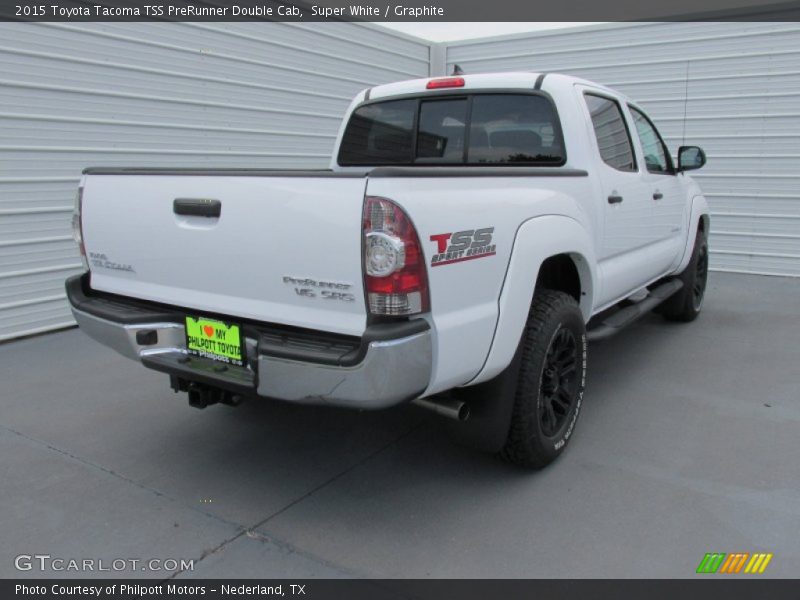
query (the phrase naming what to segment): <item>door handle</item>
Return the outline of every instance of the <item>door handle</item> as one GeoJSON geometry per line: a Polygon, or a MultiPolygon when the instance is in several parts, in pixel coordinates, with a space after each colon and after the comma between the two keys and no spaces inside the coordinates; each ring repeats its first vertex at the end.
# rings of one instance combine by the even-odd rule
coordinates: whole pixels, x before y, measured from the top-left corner
{"type": "Polygon", "coordinates": [[[219,200],[205,199],[179,198],[174,200],[173,205],[173,210],[176,215],[195,216],[200,216],[210,218],[216,218],[220,217],[221,211],[221,203],[219,200]]]}
{"type": "Polygon", "coordinates": [[[609,196],[608,197],[608,203],[611,204],[615,204],[620,203],[623,201],[623,197],[618,195],[611,195],[609,196]]]}
{"type": "Polygon", "coordinates": [[[653,195],[653,199],[655,200],[659,200],[663,198],[663,194],[660,192],[654,192],[653,195]]]}

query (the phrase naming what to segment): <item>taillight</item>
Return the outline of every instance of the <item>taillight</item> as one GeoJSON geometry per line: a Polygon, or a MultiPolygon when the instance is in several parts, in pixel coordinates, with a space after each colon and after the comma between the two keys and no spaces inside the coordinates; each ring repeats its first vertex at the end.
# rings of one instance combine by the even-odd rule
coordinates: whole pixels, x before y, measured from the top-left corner
{"type": "Polygon", "coordinates": [[[399,316],[421,313],[429,310],[429,299],[427,277],[424,258],[418,235],[411,221],[402,209],[391,201],[381,197],[366,197],[363,219],[364,251],[364,276],[370,313],[378,315],[399,316]]]}
{"type": "Polygon", "coordinates": [[[82,204],[83,188],[81,185],[76,192],[74,207],[72,218],[72,234],[75,241],[78,244],[82,262],[85,270],[89,269],[88,261],[86,255],[83,238],[82,225],[82,204]]]}
{"type": "Polygon", "coordinates": [[[461,77],[449,77],[447,78],[432,79],[427,82],[426,89],[434,89],[453,88],[464,87],[466,81],[461,77]]]}

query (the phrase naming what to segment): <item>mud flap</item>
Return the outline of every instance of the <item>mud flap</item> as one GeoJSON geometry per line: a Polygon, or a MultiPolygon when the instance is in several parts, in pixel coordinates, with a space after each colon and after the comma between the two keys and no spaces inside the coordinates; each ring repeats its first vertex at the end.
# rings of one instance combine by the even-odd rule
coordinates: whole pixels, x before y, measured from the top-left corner
{"type": "Polygon", "coordinates": [[[453,439],[457,443],[491,453],[499,452],[504,446],[508,436],[515,399],[522,353],[522,345],[518,342],[518,347],[509,366],[493,379],[473,386],[453,390],[452,396],[469,404],[470,416],[466,422],[448,421],[447,426],[448,433],[453,439]]]}

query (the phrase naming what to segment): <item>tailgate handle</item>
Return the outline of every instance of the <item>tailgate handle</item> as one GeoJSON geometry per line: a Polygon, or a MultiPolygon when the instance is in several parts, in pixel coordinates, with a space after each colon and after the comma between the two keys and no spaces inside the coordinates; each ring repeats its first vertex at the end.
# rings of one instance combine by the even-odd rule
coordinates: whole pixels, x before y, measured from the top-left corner
{"type": "Polygon", "coordinates": [[[211,218],[216,218],[220,217],[221,211],[221,203],[219,200],[207,199],[178,198],[173,201],[173,210],[176,215],[197,216],[201,216],[211,218]]]}

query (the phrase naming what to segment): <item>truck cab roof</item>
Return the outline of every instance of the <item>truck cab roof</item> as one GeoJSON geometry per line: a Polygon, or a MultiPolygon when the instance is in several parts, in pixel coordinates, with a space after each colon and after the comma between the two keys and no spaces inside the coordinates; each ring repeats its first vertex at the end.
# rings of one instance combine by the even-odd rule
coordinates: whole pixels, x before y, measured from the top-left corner
{"type": "Polygon", "coordinates": [[[376,86],[372,88],[365,89],[360,96],[360,101],[373,100],[410,94],[433,93],[444,88],[428,89],[429,82],[456,78],[463,79],[464,84],[457,87],[462,90],[513,89],[525,90],[542,89],[546,91],[553,91],[579,84],[589,85],[615,95],[624,97],[617,91],[597,83],[574,76],[555,73],[531,72],[504,72],[471,74],[413,79],[376,86]]]}

